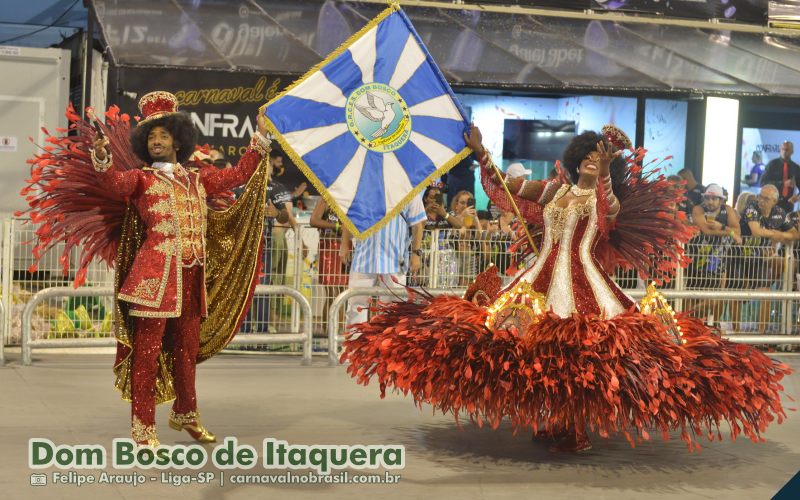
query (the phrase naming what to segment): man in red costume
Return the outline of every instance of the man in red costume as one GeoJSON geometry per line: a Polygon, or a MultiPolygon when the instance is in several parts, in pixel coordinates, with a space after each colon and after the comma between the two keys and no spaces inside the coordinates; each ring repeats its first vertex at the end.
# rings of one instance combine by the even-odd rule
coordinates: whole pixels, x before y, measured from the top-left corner
{"type": "MultiPolygon", "coordinates": [[[[211,243],[206,197],[246,183],[269,152],[270,142],[267,138],[263,116],[258,116],[258,128],[248,149],[235,167],[226,169],[200,164],[193,168],[183,165],[194,151],[198,134],[187,113],[179,112],[175,96],[167,92],[152,92],[142,97],[139,103],[142,119],[129,135],[133,152],[145,165],[140,168],[115,167],[106,137],[99,136],[93,143],[92,162],[102,186],[128,199],[129,214],[138,229],[123,235],[120,245],[122,253],[127,248],[130,254],[129,264],[117,253],[117,308],[128,334],[121,339],[116,363],[117,385],[132,402],[132,439],[141,445],[158,446],[155,422],[155,404],[175,398],[168,424],[176,430],[186,430],[198,442],[214,442],[216,437],[201,424],[197,410],[195,387],[196,362],[211,356],[202,352],[201,325],[208,313],[209,282],[207,260],[211,243]]],[[[259,227],[246,235],[238,233],[232,239],[261,235],[259,227]]],[[[227,343],[228,337],[214,346],[211,355],[227,343]]],[[[229,290],[224,293],[246,295],[248,290],[229,290]]],[[[256,281],[250,278],[247,282],[250,292],[256,281]]],[[[241,321],[246,305],[235,316],[241,321]]],[[[221,301],[214,289],[212,300],[221,301]]],[[[256,240],[250,242],[255,250],[259,246],[256,240]]]]}

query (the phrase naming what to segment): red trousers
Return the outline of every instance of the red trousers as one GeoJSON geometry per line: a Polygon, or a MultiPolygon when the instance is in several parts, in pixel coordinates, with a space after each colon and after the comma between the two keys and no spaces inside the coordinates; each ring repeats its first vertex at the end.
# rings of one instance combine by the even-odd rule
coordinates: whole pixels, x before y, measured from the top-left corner
{"type": "Polygon", "coordinates": [[[176,318],[156,318],[134,317],[134,332],[132,362],[132,418],[147,426],[155,425],[155,392],[158,358],[163,346],[165,351],[172,352],[174,388],[177,396],[172,409],[177,415],[197,411],[195,387],[196,363],[199,346],[199,335],[201,318],[202,268],[198,266],[188,268],[183,268],[182,305],[181,316],[176,318]]]}

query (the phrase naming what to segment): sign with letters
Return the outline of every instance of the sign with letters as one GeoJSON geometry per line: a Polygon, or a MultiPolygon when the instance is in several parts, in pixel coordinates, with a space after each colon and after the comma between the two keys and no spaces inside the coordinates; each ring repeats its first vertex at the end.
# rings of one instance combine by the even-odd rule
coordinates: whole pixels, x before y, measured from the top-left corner
{"type": "MultiPolygon", "coordinates": [[[[119,91],[108,95],[118,95],[118,104],[123,111],[133,116],[139,115],[138,98],[151,91],[164,90],[175,94],[179,101],[179,109],[188,113],[199,132],[199,144],[208,144],[211,148],[222,150],[233,165],[246,149],[255,130],[258,108],[274,97],[295,78],[281,75],[243,72],[209,71],[171,68],[167,70],[151,68],[138,68],[118,67],[117,86],[119,91]]],[[[305,176],[285,156],[283,166],[272,174],[275,179],[291,190],[305,180],[305,176]]]]}

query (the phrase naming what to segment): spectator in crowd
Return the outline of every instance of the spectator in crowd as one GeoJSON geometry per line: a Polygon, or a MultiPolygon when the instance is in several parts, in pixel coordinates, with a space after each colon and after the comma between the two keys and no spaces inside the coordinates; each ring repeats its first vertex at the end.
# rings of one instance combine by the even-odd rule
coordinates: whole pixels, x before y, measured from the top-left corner
{"type": "MultiPolygon", "coordinates": [[[[741,220],[741,231],[744,236],[753,236],[752,242],[754,246],[747,255],[753,257],[749,272],[756,290],[769,290],[773,284],[781,275],[783,260],[775,248],[776,244],[789,242],[797,239],[797,230],[793,228],[791,223],[785,211],[778,205],[779,199],[778,188],[771,184],[765,184],[756,199],[748,202],[741,220]]],[[[771,313],[771,303],[760,304],[759,313],[759,333],[765,333],[771,313]]]]}
{"type": "MultiPolygon", "coordinates": [[[[688,168],[684,168],[677,173],[685,182],[686,196],[692,207],[693,207],[702,203],[702,197],[705,190],[705,187],[700,184],[695,178],[694,173],[688,168]]],[[[687,215],[691,216],[693,210],[688,210],[687,215]]]]}
{"type": "MultiPolygon", "coordinates": [[[[469,191],[459,191],[452,200],[450,209],[451,220],[454,218],[461,223],[461,227],[468,230],[471,229],[480,230],[480,225],[477,216],[474,197],[469,191]]],[[[457,228],[457,223],[452,225],[457,228]]]]}
{"type": "MultiPolygon", "coordinates": [[[[689,199],[687,194],[681,202],[675,204],[674,208],[676,211],[680,211],[684,212],[689,220],[691,220],[693,205],[689,199]]],[[[679,175],[670,175],[667,180],[675,184],[685,185],[684,179],[679,175]]]]}
{"type": "Polygon", "coordinates": [[[486,210],[477,210],[477,215],[482,231],[489,231],[489,225],[492,219],[490,212],[486,210]]]}
{"type": "MultiPolygon", "coordinates": [[[[726,272],[724,288],[734,290],[745,289],[749,287],[748,283],[752,273],[748,263],[752,258],[752,247],[748,246],[749,242],[745,240],[743,235],[741,244],[731,246],[727,249],[726,268],[726,272]]],[[[742,234],[742,223],[746,206],[751,201],[756,204],[756,196],[754,193],[745,191],[740,194],[736,201],[735,210],[739,222],[740,234],[742,234]]],[[[730,302],[730,311],[733,324],[732,327],[734,331],[739,331],[740,315],[742,301],[735,300],[730,302]]]]}
{"type": "Polygon", "coordinates": [[[440,229],[459,228],[463,225],[460,219],[456,218],[453,214],[447,212],[444,203],[442,189],[437,185],[432,184],[426,188],[423,194],[423,201],[427,218],[425,225],[426,230],[440,229]]]}
{"type": "Polygon", "coordinates": [[[422,271],[414,278],[413,284],[419,286],[430,286],[434,284],[430,279],[434,271],[433,262],[434,255],[431,251],[434,247],[434,236],[438,247],[436,255],[436,272],[439,279],[434,283],[438,287],[447,287],[457,285],[458,266],[454,247],[457,243],[451,238],[451,229],[459,229],[463,225],[460,219],[447,211],[442,190],[444,186],[441,182],[427,187],[423,194],[423,203],[426,211],[425,230],[423,237],[422,271]]]}
{"type": "Polygon", "coordinates": [[[230,168],[231,164],[224,153],[224,152],[218,149],[212,149],[209,151],[209,155],[212,162],[216,167],[221,169],[226,168],[230,168]]]}
{"type": "MultiPolygon", "coordinates": [[[[508,179],[510,179],[518,177],[522,177],[527,180],[532,172],[530,169],[526,169],[523,164],[518,162],[515,162],[510,164],[506,170],[506,174],[508,179]]],[[[557,169],[553,168],[550,173],[551,177],[548,178],[556,178],[558,175],[557,169]]]]}
{"type": "Polygon", "coordinates": [[[342,262],[340,256],[342,229],[339,219],[335,212],[329,208],[325,200],[319,199],[310,218],[310,226],[320,229],[319,252],[319,282],[323,285],[325,293],[325,301],[323,309],[323,321],[327,322],[327,315],[330,303],[337,296],[347,287],[347,274],[346,267],[342,262]]]}
{"type": "MultiPolygon", "coordinates": [[[[735,209],[740,219],[744,214],[745,208],[748,203],[752,200],[756,200],[756,195],[751,192],[745,191],[740,193],[735,205],[735,209]]],[[[741,228],[741,222],[740,225],[741,228]]]]}
{"type": "MultiPolygon", "coordinates": [[[[283,224],[289,220],[289,214],[286,205],[291,206],[291,194],[279,183],[271,179],[267,189],[267,207],[265,211],[265,221],[263,237],[264,252],[262,258],[262,274],[259,283],[264,285],[284,283],[282,279],[275,280],[273,264],[275,235],[273,234],[276,223],[283,224]]],[[[253,303],[241,327],[241,331],[247,333],[257,331],[270,331],[270,307],[271,297],[257,294],[253,298],[253,303]]],[[[282,156],[274,146],[269,156],[273,171],[282,164],[282,156]]]]}
{"type": "Polygon", "coordinates": [[[694,223],[700,230],[703,235],[714,237],[729,237],[738,244],[742,243],[738,213],[725,203],[726,199],[724,191],[718,184],[710,184],[704,192],[701,204],[693,207],[693,217],[694,223]]]}
{"type": "MultiPolygon", "coordinates": [[[[692,221],[700,230],[701,235],[690,243],[689,247],[693,252],[689,275],[689,285],[693,288],[697,287],[706,289],[725,288],[725,278],[728,249],[732,243],[741,244],[742,240],[740,231],[739,218],[733,208],[727,205],[724,191],[718,184],[710,184],[704,192],[701,204],[693,206],[692,221]]],[[[694,309],[702,318],[710,314],[717,320],[721,320],[723,303],[717,300],[709,300],[687,305],[689,309],[694,309]]],[[[734,316],[738,317],[738,310],[734,316]]]]}
{"type": "Polygon", "coordinates": [[[794,203],[798,200],[795,190],[800,183],[800,166],[791,159],[793,152],[793,143],[789,141],[785,141],[780,148],[780,157],[772,160],[766,165],[765,172],[760,181],[762,186],[771,185],[777,189],[779,195],[778,206],[787,213],[792,211],[794,203]]]}
{"type": "Polygon", "coordinates": [[[497,220],[500,217],[501,213],[501,209],[494,204],[493,204],[490,199],[487,203],[486,210],[490,213],[493,220],[497,220]]]}
{"type": "Polygon", "coordinates": [[[751,187],[756,186],[760,186],[761,177],[762,177],[765,171],[765,166],[763,162],[763,157],[761,151],[755,150],[752,154],[751,158],[752,166],[748,175],[744,180],[744,183],[751,187]]]}
{"type": "Polygon", "coordinates": [[[497,266],[500,273],[505,274],[512,262],[513,255],[508,251],[517,236],[513,227],[516,221],[516,217],[514,213],[510,211],[501,211],[500,217],[490,226],[497,228],[496,237],[492,239],[492,247],[493,263],[497,266]]]}
{"type": "MultiPolygon", "coordinates": [[[[286,211],[286,221],[274,221],[272,228],[271,251],[271,267],[270,271],[272,284],[281,285],[286,282],[286,273],[288,257],[287,237],[293,236],[289,229],[296,231],[297,222],[294,216],[292,197],[292,191],[274,176],[270,182],[273,190],[281,193],[280,202],[275,204],[277,209],[286,211]]],[[[273,147],[270,157],[270,161],[273,167],[273,172],[284,172],[284,152],[279,148],[273,147]]],[[[279,300],[273,300],[273,303],[279,304],[279,300]]]]}
{"type": "Polygon", "coordinates": [[[498,223],[500,232],[504,234],[509,236],[513,236],[515,232],[513,226],[516,220],[515,212],[507,211],[502,211],[500,216],[498,219],[498,223]]]}
{"type": "MultiPolygon", "coordinates": [[[[406,285],[406,273],[416,274],[420,270],[422,250],[421,248],[425,217],[425,212],[421,196],[416,196],[401,212],[380,229],[364,240],[354,240],[348,230],[344,228],[340,250],[341,262],[350,263],[350,272],[348,286],[352,288],[361,288],[378,286],[399,287],[406,285]],[[409,242],[411,249],[409,254],[409,242]]],[[[356,297],[347,302],[346,325],[367,321],[367,297],[356,297]]]]}
{"type": "MultiPolygon", "coordinates": [[[[787,219],[788,223],[791,227],[790,231],[793,236],[794,245],[793,250],[793,267],[791,271],[794,281],[792,290],[800,290],[800,274],[798,274],[798,266],[800,266],[800,243],[797,242],[800,240],[800,211],[795,211],[788,214],[787,219]]],[[[797,346],[793,346],[793,350],[797,350],[797,346]]]]}
{"type": "Polygon", "coordinates": [[[791,230],[791,224],[788,220],[786,211],[778,204],[780,198],[777,187],[770,185],[765,185],[755,200],[751,200],[746,206],[741,225],[741,231],[743,235],[750,235],[770,240],[775,243],[783,243],[792,241],[795,237],[791,230]]]}
{"type": "Polygon", "coordinates": [[[480,229],[480,223],[478,219],[473,195],[466,191],[459,191],[452,200],[451,207],[451,218],[457,219],[462,225],[458,234],[457,251],[459,286],[466,286],[477,274],[477,257],[475,253],[480,249],[476,239],[480,229]]]}

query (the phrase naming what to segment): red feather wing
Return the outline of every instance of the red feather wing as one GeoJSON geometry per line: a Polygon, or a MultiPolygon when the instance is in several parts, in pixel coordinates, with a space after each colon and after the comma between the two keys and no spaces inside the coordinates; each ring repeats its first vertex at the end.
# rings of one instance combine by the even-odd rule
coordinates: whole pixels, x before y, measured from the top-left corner
{"type": "MultiPolygon", "coordinates": [[[[75,246],[80,248],[78,267],[74,283],[76,287],[83,283],[88,265],[97,257],[113,267],[127,200],[101,186],[91,161],[90,150],[97,133],[90,123],[80,118],[70,104],[66,113],[70,123],[68,130],[58,129],[58,135],[52,135],[46,130],[46,143],[41,152],[27,162],[31,165],[31,176],[21,194],[25,196],[30,208],[15,215],[28,214],[32,223],[38,224],[33,252],[37,259],[60,241],[66,243],[61,259],[64,275],[70,271],[70,252],[75,246]]],[[[101,128],[110,141],[109,148],[113,155],[116,168],[137,168],[140,162],[133,152],[129,142],[130,122],[128,115],[119,113],[119,108],[113,106],[106,113],[106,122],[101,128]]]]}

